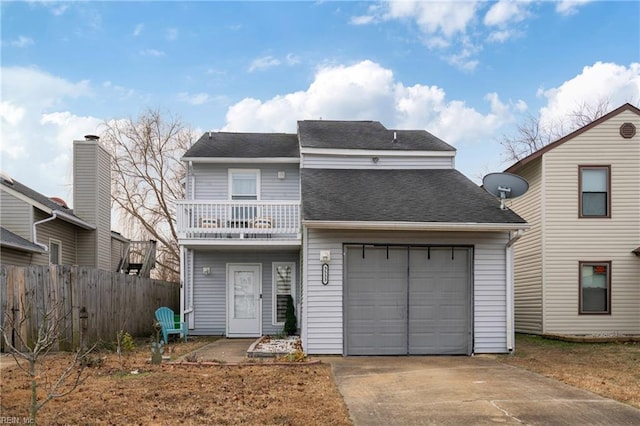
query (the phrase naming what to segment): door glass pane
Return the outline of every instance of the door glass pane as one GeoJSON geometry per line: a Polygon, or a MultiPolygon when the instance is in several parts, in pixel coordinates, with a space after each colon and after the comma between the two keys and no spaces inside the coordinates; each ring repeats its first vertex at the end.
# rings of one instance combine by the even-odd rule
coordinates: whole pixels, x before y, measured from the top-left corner
{"type": "Polygon", "coordinates": [[[608,297],[607,292],[608,289],[607,282],[608,275],[607,270],[607,265],[583,265],[582,270],[582,310],[585,312],[607,312],[607,301],[608,297]]]}
{"type": "Polygon", "coordinates": [[[291,266],[284,265],[276,266],[276,322],[284,322],[286,318],[286,309],[288,297],[291,293],[292,281],[292,270],[291,266]]]}
{"type": "Polygon", "coordinates": [[[255,294],[254,276],[253,272],[245,271],[238,271],[234,273],[234,319],[252,319],[256,318],[256,308],[255,303],[256,299],[255,294]]]}
{"type": "Polygon", "coordinates": [[[582,169],[582,192],[607,192],[607,169],[582,169]]]}

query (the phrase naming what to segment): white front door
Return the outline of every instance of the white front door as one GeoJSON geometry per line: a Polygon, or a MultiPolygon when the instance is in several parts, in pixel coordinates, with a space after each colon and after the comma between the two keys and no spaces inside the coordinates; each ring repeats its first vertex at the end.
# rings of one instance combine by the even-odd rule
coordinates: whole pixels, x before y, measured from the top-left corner
{"type": "Polygon", "coordinates": [[[261,335],[261,264],[227,264],[227,286],[228,290],[227,295],[227,337],[256,337],[261,335]]]}

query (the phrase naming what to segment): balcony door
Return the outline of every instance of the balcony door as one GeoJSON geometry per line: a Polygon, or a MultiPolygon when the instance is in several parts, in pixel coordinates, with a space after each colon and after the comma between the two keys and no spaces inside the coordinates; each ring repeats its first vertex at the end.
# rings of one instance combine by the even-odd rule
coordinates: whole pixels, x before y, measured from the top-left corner
{"type": "MultiPolygon", "coordinates": [[[[260,191],[260,169],[229,169],[229,197],[231,201],[245,201],[258,200],[260,191]]],[[[250,220],[257,216],[258,212],[256,206],[233,205],[230,212],[231,220],[230,227],[246,228],[250,220]]]]}
{"type": "Polygon", "coordinates": [[[256,337],[261,335],[261,303],[262,299],[261,290],[261,264],[227,264],[227,319],[227,337],[256,337]]]}

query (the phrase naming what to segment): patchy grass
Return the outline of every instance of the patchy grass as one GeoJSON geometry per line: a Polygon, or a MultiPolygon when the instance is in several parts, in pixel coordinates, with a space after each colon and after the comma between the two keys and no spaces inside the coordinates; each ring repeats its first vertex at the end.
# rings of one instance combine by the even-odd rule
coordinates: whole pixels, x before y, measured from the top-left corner
{"type": "MultiPolygon", "coordinates": [[[[80,424],[95,423],[118,424],[208,424],[229,425],[244,424],[255,425],[272,424],[295,425],[351,425],[343,399],[334,383],[330,366],[325,364],[271,365],[250,363],[238,366],[175,365],[171,364],[153,365],[148,362],[151,354],[148,342],[136,342],[136,348],[131,354],[123,356],[122,365],[113,351],[101,351],[94,355],[103,361],[84,371],[89,377],[76,391],[65,397],[52,401],[38,413],[38,422],[42,424],[80,424]]],[[[29,389],[27,377],[17,366],[12,365],[2,369],[0,412],[4,417],[28,417],[29,389]]],[[[165,347],[165,353],[174,359],[213,341],[209,338],[193,337],[188,343],[174,342],[165,347]]],[[[73,354],[55,353],[44,359],[42,381],[53,377],[65,366],[73,354]]]]}
{"type": "Polygon", "coordinates": [[[515,354],[497,357],[502,362],[527,369],[612,399],[640,408],[640,343],[577,343],[548,339],[538,336],[517,334],[515,354]]]}

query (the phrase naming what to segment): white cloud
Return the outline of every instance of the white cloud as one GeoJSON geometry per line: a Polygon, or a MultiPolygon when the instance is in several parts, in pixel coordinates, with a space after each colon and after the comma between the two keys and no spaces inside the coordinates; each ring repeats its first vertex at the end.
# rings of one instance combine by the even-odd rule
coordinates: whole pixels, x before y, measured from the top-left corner
{"type": "Polygon", "coordinates": [[[608,100],[610,108],[615,108],[627,102],[638,105],[640,101],[640,62],[632,63],[628,66],[611,63],[597,62],[590,66],[585,66],[581,73],[563,83],[558,87],[545,90],[539,90],[538,95],[546,99],[546,105],[540,111],[541,122],[545,125],[550,125],[566,121],[567,116],[583,105],[596,105],[603,100],[608,100]]]}
{"type": "Polygon", "coordinates": [[[33,68],[17,67],[1,67],[3,100],[0,104],[0,114],[2,121],[0,128],[0,157],[2,161],[1,168],[16,179],[38,191],[48,195],[57,195],[69,199],[71,171],[70,159],[72,150],[72,141],[90,133],[97,134],[97,126],[102,121],[94,117],[82,117],[74,115],[68,108],[70,101],[81,98],[91,98],[95,96],[95,91],[88,81],[72,82],[33,68]]]}
{"type": "Polygon", "coordinates": [[[276,58],[272,56],[266,56],[253,60],[248,69],[248,72],[252,73],[251,72],[263,70],[281,65],[281,61],[276,58]]]}
{"type": "Polygon", "coordinates": [[[139,36],[142,32],[144,28],[144,24],[140,23],[139,24],[138,23],[134,29],[133,34],[134,38],[135,37],[139,36]]]}
{"type": "Polygon", "coordinates": [[[473,22],[478,6],[478,2],[474,1],[454,2],[448,2],[440,1],[436,2],[426,1],[393,1],[388,3],[388,9],[383,17],[386,19],[414,19],[424,33],[431,34],[440,34],[449,39],[457,33],[465,33],[469,25],[473,22]]]}
{"type": "Polygon", "coordinates": [[[213,99],[206,93],[190,94],[186,92],[181,92],[177,94],[177,98],[179,101],[187,103],[193,105],[201,105],[209,102],[213,99]]]}
{"type": "Polygon", "coordinates": [[[160,50],[154,49],[145,49],[140,51],[140,53],[143,57],[144,56],[161,57],[165,55],[165,52],[160,50]]]}
{"type": "Polygon", "coordinates": [[[564,15],[569,15],[577,13],[578,8],[583,6],[593,0],[564,0],[557,2],[555,9],[557,13],[564,15]]]}
{"type": "Polygon", "coordinates": [[[291,66],[299,64],[301,62],[299,57],[298,57],[291,53],[288,53],[286,57],[286,63],[291,66]]]}
{"type": "Polygon", "coordinates": [[[531,16],[526,8],[529,2],[521,1],[501,0],[496,3],[494,3],[486,14],[483,21],[486,26],[502,26],[513,23],[520,22],[531,16]]]}
{"type": "Polygon", "coordinates": [[[484,114],[467,105],[463,101],[447,100],[445,91],[440,87],[417,84],[409,87],[395,80],[393,72],[371,61],[363,61],[350,66],[334,66],[319,68],[314,80],[306,90],[280,95],[265,101],[247,97],[228,109],[224,131],[296,132],[296,120],[311,119],[363,120],[378,120],[388,128],[425,129],[450,143],[471,142],[479,141],[484,137],[491,137],[501,125],[511,120],[511,106],[501,103],[496,94],[487,95],[487,102],[491,112],[484,114]]]}
{"type": "Polygon", "coordinates": [[[34,40],[31,38],[21,35],[16,39],[8,42],[6,44],[12,47],[20,48],[24,48],[34,44],[34,40]]]}
{"type": "Polygon", "coordinates": [[[178,39],[179,32],[178,29],[174,28],[171,28],[166,31],[166,33],[165,38],[170,41],[174,41],[178,39]]]}

